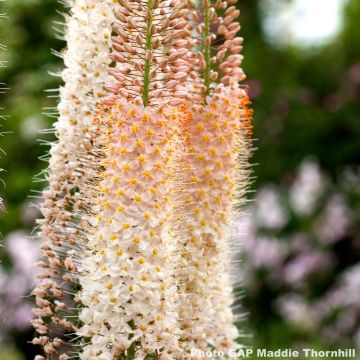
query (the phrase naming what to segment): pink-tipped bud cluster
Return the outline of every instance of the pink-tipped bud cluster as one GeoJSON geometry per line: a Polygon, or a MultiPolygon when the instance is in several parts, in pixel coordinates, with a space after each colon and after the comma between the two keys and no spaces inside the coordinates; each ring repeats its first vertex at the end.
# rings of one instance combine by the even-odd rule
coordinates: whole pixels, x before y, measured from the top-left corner
{"type": "Polygon", "coordinates": [[[184,83],[190,70],[185,58],[190,49],[189,42],[183,39],[189,36],[188,23],[183,19],[184,7],[183,2],[179,0],[161,0],[137,1],[121,0],[120,5],[115,12],[117,21],[113,25],[113,30],[117,35],[112,38],[113,44],[113,51],[110,58],[117,64],[109,71],[116,81],[108,86],[109,90],[123,98],[130,99],[143,98],[145,105],[155,106],[165,101],[172,105],[176,105],[188,95],[184,83]]]}
{"type": "Polygon", "coordinates": [[[243,38],[237,36],[240,26],[238,19],[240,12],[236,7],[237,0],[222,1],[218,0],[214,3],[209,0],[202,0],[200,5],[196,6],[191,0],[187,0],[188,11],[186,15],[193,33],[192,40],[193,51],[188,60],[192,65],[191,78],[195,85],[192,85],[192,91],[197,102],[202,103],[204,96],[211,94],[218,84],[229,85],[233,82],[244,81],[245,75],[241,67],[243,56],[239,54],[242,49],[243,38]]]}

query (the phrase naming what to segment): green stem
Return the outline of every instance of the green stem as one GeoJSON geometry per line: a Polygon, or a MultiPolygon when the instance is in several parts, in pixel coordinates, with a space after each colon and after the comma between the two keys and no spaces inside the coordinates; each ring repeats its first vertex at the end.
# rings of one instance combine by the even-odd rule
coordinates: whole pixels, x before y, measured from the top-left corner
{"type": "MultiPolygon", "coordinates": [[[[144,81],[142,97],[144,107],[148,106],[149,98],[150,76],[151,64],[151,59],[145,59],[144,72],[144,81]]],[[[146,43],[145,48],[146,53],[152,48],[151,35],[152,20],[152,16],[151,15],[147,21],[146,43]]],[[[148,0],[147,5],[147,11],[150,13],[152,10],[153,4],[153,0],[148,0]]]]}
{"type": "Polygon", "coordinates": [[[210,78],[211,64],[211,43],[207,43],[206,39],[210,36],[211,28],[210,14],[211,0],[207,0],[206,5],[204,9],[204,39],[203,37],[204,45],[204,58],[205,62],[204,79],[204,84],[207,90],[206,91],[206,95],[207,97],[210,93],[210,88],[211,82],[210,78]]]}

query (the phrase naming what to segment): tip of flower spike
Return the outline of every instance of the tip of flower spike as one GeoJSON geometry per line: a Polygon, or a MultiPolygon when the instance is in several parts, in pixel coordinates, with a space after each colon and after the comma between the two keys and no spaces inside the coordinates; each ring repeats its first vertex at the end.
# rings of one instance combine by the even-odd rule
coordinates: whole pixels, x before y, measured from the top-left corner
{"type": "Polygon", "coordinates": [[[154,0],[149,0],[146,5],[141,2],[130,2],[122,0],[114,14],[119,22],[114,24],[113,29],[117,35],[112,38],[113,44],[113,51],[110,57],[116,63],[114,67],[109,69],[109,73],[114,77],[115,83],[108,85],[108,90],[127,99],[141,99],[144,106],[157,106],[160,102],[171,101],[171,105],[176,105],[188,96],[184,84],[190,70],[186,65],[185,58],[191,47],[185,36],[188,31],[188,24],[183,17],[184,13],[184,3],[180,1],[154,0]],[[133,21],[136,15],[137,20],[133,21]]]}
{"type": "Polygon", "coordinates": [[[241,52],[243,39],[237,36],[240,26],[237,19],[241,12],[233,5],[237,2],[236,0],[224,1],[220,0],[213,2],[204,0],[195,7],[193,3],[188,3],[188,16],[194,34],[192,43],[193,47],[192,56],[187,59],[191,68],[191,77],[195,84],[189,87],[196,102],[202,103],[206,102],[206,97],[213,93],[218,84],[228,85],[233,81],[239,82],[245,80],[245,75],[241,67],[243,56],[239,54],[241,52]]]}

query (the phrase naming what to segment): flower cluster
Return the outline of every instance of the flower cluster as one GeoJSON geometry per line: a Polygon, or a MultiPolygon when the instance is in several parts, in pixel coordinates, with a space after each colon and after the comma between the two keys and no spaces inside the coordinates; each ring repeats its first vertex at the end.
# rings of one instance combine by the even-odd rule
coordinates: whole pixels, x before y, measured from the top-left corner
{"type": "Polygon", "coordinates": [[[231,274],[231,232],[236,207],[243,204],[248,183],[252,110],[248,110],[249,100],[246,90],[237,84],[244,76],[240,66],[243,57],[239,55],[242,39],[235,37],[240,25],[234,20],[240,13],[235,7],[218,0],[214,6],[207,0],[198,8],[190,1],[170,0],[121,0],[74,3],[68,26],[69,49],[65,56],[64,88],[61,92],[60,117],[57,127],[59,142],[52,148],[49,170],[50,188],[44,192],[42,235],[51,240],[42,247],[47,260],[39,264],[45,269],[41,276],[42,282],[34,291],[38,307],[35,311],[39,318],[32,322],[40,335],[33,342],[44,347],[46,358],[65,360],[76,357],[83,360],[158,357],[162,359],[189,359],[193,348],[204,350],[212,347],[226,351],[234,348],[238,333],[232,308],[234,283],[231,274]],[[214,51],[217,55],[213,58],[208,56],[214,51]]]}
{"type": "Polygon", "coordinates": [[[246,181],[237,181],[246,176],[248,153],[241,151],[249,148],[243,144],[247,142],[247,128],[243,128],[238,119],[246,119],[251,111],[247,109],[248,98],[245,90],[235,86],[233,87],[218,87],[216,93],[208,98],[208,102],[202,106],[195,105],[190,111],[193,117],[188,126],[186,148],[186,171],[188,187],[185,192],[185,219],[182,231],[183,235],[182,280],[180,287],[181,293],[187,294],[180,300],[180,309],[181,327],[187,330],[183,335],[183,345],[188,352],[192,349],[206,350],[209,344],[222,351],[235,348],[235,341],[238,337],[231,308],[233,301],[232,290],[234,285],[230,275],[231,255],[231,228],[236,206],[243,202],[243,190],[247,186],[246,181]],[[192,319],[198,319],[195,327],[192,319]],[[236,189],[239,184],[244,188],[236,189]],[[241,172],[237,171],[240,166],[241,172]],[[237,193],[238,197],[233,196],[237,193]]]}
{"type": "Polygon", "coordinates": [[[103,109],[99,110],[100,117],[95,119],[98,135],[95,142],[102,154],[99,161],[103,168],[100,181],[96,193],[96,204],[89,222],[94,226],[94,232],[89,236],[88,251],[83,262],[83,275],[79,278],[82,289],[80,299],[84,307],[80,314],[83,325],[77,333],[91,340],[90,344],[85,346],[80,359],[114,359],[133,345],[139,356],[154,353],[168,354],[170,358],[178,350],[177,303],[177,282],[174,274],[177,257],[173,230],[170,226],[176,189],[176,176],[177,138],[176,118],[163,107],[153,109],[119,100],[108,110],[106,118],[103,114],[103,109]]]}
{"type": "Polygon", "coordinates": [[[181,273],[179,315],[181,320],[180,325],[184,330],[182,336],[182,347],[186,354],[192,349],[205,350],[210,346],[225,352],[235,348],[239,333],[234,325],[235,321],[232,306],[234,302],[233,291],[234,281],[231,277],[232,259],[232,225],[236,212],[235,207],[243,204],[249,176],[248,162],[250,155],[252,129],[251,125],[252,111],[248,109],[249,101],[246,90],[239,87],[237,83],[246,77],[240,67],[243,58],[240,54],[243,39],[236,36],[240,26],[237,20],[239,12],[234,5],[236,1],[219,1],[213,2],[204,0],[186,14],[192,33],[196,35],[191,38],[192,51],[186,55],[192,70],[189,75],[191,80],[187,85],[193,101],[192,106],[188,109],[193,120],[189,122],[186,134],[184,183],[190,184],[184,190],[184,211],[182,249],[181,273]],[[198,319],[195,326],[193,319],[198,319]]]}
{"type": "Polygon", "coordinates": [[[117,21],[113,26],[117,36],[113,38],[113,51],[110,57],[118,64],[108,72],[115,77],[115,82],[108,89],[127,100],[141,98],[144,106],[154,106],[166,103],[172,105],[178,104],[187,97],[186,87],[183,80],[188,77],[191,70],[185,59],[192,44],[185,38],[191,35],[188,24],[181,16],[185,11],[183,2],[179,0],[168,1],[162,0],[124,2],[124,6],[119,7],[115,13],[117,21]]]}
{"type": "Polygon", "coordinates": [[[76,275],[76,268],[72,260],[81,249],[83,238],[77,224],[79,211],[87,205],[78,195],[81,184],[85,181],[83,168],[86,164],[85,159],[89,141],[85,135],[92,120],[92,111],[98,101],[105,97],[105,85],[109,77],[106,69],[110,63],[109,54],[111,50],[111,24],[114,18],[113,11],[115,4],[113,0],[98,1],[90,0],[69,0],[70,14],[66,16],[65,39],[68,45],[62,55],[66,66],[61,75],[65,85],[60,88],[60,101],[58,105],[59,117],[54,129],[58,140],[50,149],[49,167],[46,176],[49,186],[43,193],[44,200],[41,209],[44,218],[39,221],[41,231],[40,235],[45,241],[42,247],[45,260],[38,264],[43,268],[40,285],[34,292],[38,308],[35,312],[39,318],[32,322],[41,337],[34,339],[34,344],[41,344],[48,356],[54,357],[64,345],[67,352],[72,344],[63,344],[57,334],[74,332],[76,321],[66,319],[74,318],[73,292],[72,287],[78,282],[72,278],[76,275]]]}

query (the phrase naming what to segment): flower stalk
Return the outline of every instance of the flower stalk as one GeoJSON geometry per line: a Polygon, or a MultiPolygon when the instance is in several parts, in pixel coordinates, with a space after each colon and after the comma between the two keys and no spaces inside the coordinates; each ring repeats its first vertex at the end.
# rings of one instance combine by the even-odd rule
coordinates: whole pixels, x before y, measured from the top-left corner
{"type": "Polygon", "coordinates": [[[203,0],[204,22],[203,36],[204,56],[205,65],[204,74],[204,83],[206,90],[206,96],[210,94],[210,88],[211,80],[210,76],[211,70],[211,38],[210,34],[211,30],[210,12],[211,6],[211,0],[203,0]]]}
{"type": "MultiPolygon", "coordinates": [[[[144,83],[142,97],[144,107],[148,106],[149,91],[150,83],[150,77],[151,61],[149,57],[146,57],[145,61],[144,72],[144,83]]],[[[146,28],[147,26],[146,33],[146,44],[145,48],[146,52],[147,53],[151,51],[151,39],[152,35],[151,31],[152,27],[152,13],[151,15],[153,1],[152,0],[148,0],[146,22],[147,20],[146,28]]]]}

